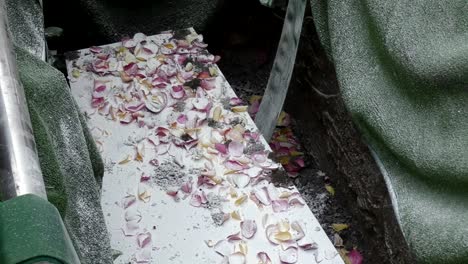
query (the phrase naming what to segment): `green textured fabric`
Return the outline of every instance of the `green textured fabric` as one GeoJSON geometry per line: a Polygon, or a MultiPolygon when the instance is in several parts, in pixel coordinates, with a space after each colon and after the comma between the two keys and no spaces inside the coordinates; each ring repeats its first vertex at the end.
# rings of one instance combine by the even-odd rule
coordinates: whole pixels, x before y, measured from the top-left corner
{"type": "Polygon", "coordinates": [[[335,64],[339,84],[346,105],[371,148],[375,153],[394,199],[394,208],[407,242],[420,263],[468,263],[468,44],[468,2],[464,0],[334,0],[311,1],[315,21],[322,42],[335,64]]]}
{"type": "Polygon", "coordinates": [[[112,263],[109,239],[100,203],[100,184],[103,173],[103,164],[96,147],[76,104],[71,95],[69,87],[63,74],[23,49],[17,47],[15,50],[20,78],[24,87],[40,161],[49,201],[58,208],[78,254],[82,264],[112,263]]]}

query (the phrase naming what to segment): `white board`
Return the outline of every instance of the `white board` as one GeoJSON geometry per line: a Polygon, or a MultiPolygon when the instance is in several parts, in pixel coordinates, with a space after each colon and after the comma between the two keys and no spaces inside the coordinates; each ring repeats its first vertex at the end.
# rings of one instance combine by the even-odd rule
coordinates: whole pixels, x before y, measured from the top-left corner
{"type": "MultiPolygon", "coordinates": [[[[239,236],[243,239],[225,243],[234,251],[242,252],[231,256],[231,260],[245,257],[246,263],[259,263],[257,253],[266,252],[273,263],[280,263],[280,256],[288,245],[298,249],[297,263],[341,264],[343,261],[308,207],[296,205],[283,212],[274,212],[271,205],[258,206],[249,196],[252,190],[259,190],[263,186],[274,189],[284,197],[297,192],[296,188],[277,188],[265,180],[253,186],[254,177],[246,188],[237,188],[232,181],[239,173],[226,173],[223,161],[232,158],[241,159],[247,156],[233,157],[231,153],[226,155],[216,154],[215,148],[203,147],[203,134],[198,131],[198,144],[189,150],[177,147],[171,140],[169,150],[166,154],[157,154],[157,148],[161,151],[163,143],[156,146],[147,140],[148,135],[154,134],[156,127],[169,127],[168,122],[183,114],[174,112],[174,107],[168,107],[156,114],[143,109],[137,112],[144,114],[145,125],[141,126],[135,121],[129,124],[121,124],[117,116],[114,121],[108,116],[102,115],[91,105],[95,81],[107,81],[105,85],[113,94],[127,86],[117,74],[127,62],[116,59],[118,54],[115,50],[123,51],[121,42],[104,46],[102,50],[94,48],[92,53],[89,49],[77,51],[76,57],[66,61],[73,95],[81,111],[87,116],[88,125],[99,148],[105,164],[101,201],[111,241],[111,248],[123,252],[114,263],[229,263],[228,257],[224,257],[210,246],[240,231],[240,221],[232,218],[232,212],[237,211],[243,220],[255,220],[258,229],[251,239],[239,236]],[[199,171],[192,174],[194,183],[192,193],[185,195],[182,190],[178,190],[179,202],[167,194],[167,190],[176,190],[178,186],[163,189],[177,180],[166,182],[160,186],[155,184],[156,171],[161,168],[148,162],[155,159],[160,163],[176,161],[183,166],[176,169],[185,175],[180,179],[187,181],[191,169],[204,168],[207,162],[215,162],[218,179],[224,180],[212,188],[206,186],[196,187],[199,171]],[[316,243],[316,248],[307,250],[298,247],[297,242],[276,245],[267,239],[265,227],[276,224],[282,220],[300,223],[306,237],[300,240],[301,245],[307,239],[316,243]],[[107,52],[111,55],[103,61],[110,62],[109,68],[98,74],[89,70],[89,63],[96,62],[96,57],[107,52]],[[192,195],[201,189],[211,199],[199,208],[191,205],[192,195]],[[231,217],[221,225],[214,223],[214,215],[220,216],[221,211],[231,217]],[[140,162],[135,159],[137,146],[145,148],[140,162]],[[129,223],[137,229],[124,235],[123,227],[129,223]],[[234,204],[244,193],[248,197],[239,205],[234,204]],[[142,175],[151,177],[148,182],[141,182],[142,175]],[[136,200],[125,209],[125,202],[129,203],[133,196],[136,200]],[[194,159],[200,153],[210,158],[194,159]],[[130,154],[131,160],[120,165],[130,154]],[[219,204],[219,197],[227,199],[219,204]],[[144,199],[137,197],[143,193],[144,199]],[[237,197],[233,199],[233,193],[237,193],[237,197]],[[218,161],[209,161],[216,157],[218,161]]],[[[213,105],[205,116],[211,117],[218,106],[222,108],[221,123],[237,118],[245,123],[245,129],[257,130],[252,120],[242,107],[238,107],[239,113],[221,107],[226,105],[225,97],[237,97],[217,66],[213,65],[212,71],[217,68],[216,87],[210,91],[201,90],[213,105]]],[[[157,56],[162,62],[168,58],[177,58],[176,54],[161,56],[163,44],[171,41],[172,33],[163,34],[147,37],[141,34],[136,35],[137,42],[143,39],[158,46],[158,51],[149,57],[157,56]]],[[[187,95],[192,91],[185,87],[186,97],[177,101],[185,101],[185,114],[192,110],[194,99],[187,95]]],[[[151,88],[170,95],[170,89],[181,82],[176,78],[170,78],[171,83],[165,88],[151,88]]],[[[141,73],[150,62],[140,60],[137,65],[141,73]]],[[[133,77],[134,85],[140,85],[143,79],[151,81],[151,76],[138,79],[133,77]]],[[[235,163],[241,166],[260,167],[254,164],[250,155],[250,163],[235,163]]],[[[204,131],[213,130],[205,122],[197,129],[204,131]]],[[[177,123],[177,131],[186,131],[189,126],[177,123]]],[[[199,49],[194,49],[193,58],[201,54],[199,49]]],[[[260,142],[269,150],[268,144],[261,137],[260,142]]],[[[191,35],[195,38],[196,34],[191,28],[191,35]]],[[[127,47],[134,44],[126,42],[127,47]]],[[[179,70],[184,67],[178,63],[179,70]]],[[[290,227],[291,234],[296,232],[290,227]]],[[[261,173],[267,173],[267,168],[261,173]]],[[[268,166],[263,162],[262,167],[268,166]]]]}

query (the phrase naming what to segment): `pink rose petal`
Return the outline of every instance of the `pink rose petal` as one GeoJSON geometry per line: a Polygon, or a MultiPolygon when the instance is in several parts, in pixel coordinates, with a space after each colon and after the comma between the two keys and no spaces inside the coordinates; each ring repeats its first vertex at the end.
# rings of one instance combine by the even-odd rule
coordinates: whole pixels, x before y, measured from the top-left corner
{"type": "Polygon", "coordinates": [[[142,110],[145,106],[145,103],[138,101],[132,101],[132,102],[125,104],[125,109],[132,113],[135,112],[142,110]]]}
{"type": "Polygon", "coordinates": [[[212,90],[212,89],[216,88],[216,78],[214,77],[212,78],[208,78],[204,79],[200,82],[200,86],[204,89],[208,91],[208,90],[212,90]]]}
{"type": "Polygon", "coordinates": [[[294,193],[288,198],[288,202],[290,206],[304,206],[305,204],[304,200],[302,198],[298,192],[294,193]]]}
{"type": "Polygon", "coordinates": [[[238,157],[243,155],[244,147],[244,146],[241,142],[231,141],[228,146],[229,154],[233,156],[238,157]]]}
{"type": "Polygon", "coordinates": [[[122,229],[123,232],[125,236],[133,236],[137,235],[139,229],[139,225],[137,221],[133,220],[135,221],[130,221],[126,222],[126,223],[122,229]]]}
{"type": "Polygon", "coordinates": [[[173,86],[171,92],[171,96],[175,99],[180,99],[184,97],[185,95],[185,91],[183,87],[184,86],[178,85],[180,86],[173,86]]]}
{"type": "Polygon", "coordinates": [[[123,67],[124,72],[129,76],[135,76],[137,74],[138,70],[138,65],[135,63],[133,62],[128,64],[123,67]]]}
{"type": "Polygon", "coordinates": [[[228,256],[234,252],[234,247],[235,245],[231,243],[226,240],[221,240],[215,244],[213,248],[214,248],[215,252],[216,252],[222,256],[228,256]]]}
{"type": "Polygon", "coordinates": [[[146,246],[151,244],[151,234],[148,232],[144,232],[146,233],[139,233],[137,236],[137,242],[139,247],[142,248],[146,247],[146,246]]]}
{"type": "Polygon", "coordinates": [[[296,241],[301,239],[304,238],[305,234],[304,230],[303,229],[301,224],[297,221],[293,221],[291,224],[291,229],[295,232],[292,232],[292,239],[296,241]]]}
{"type": "Polygon", "coordinates": [[[259,261],[259,263],[257,264],[272,264],[271,260],[267,253],[263,252],[259,252],[258,254],[257,252],[257,257],[259,261]]]}
{"type": "Polygon", "coordinates": [[[281,251],[280,250],[279,257],[280,255],[280,260],[284,263],[291,264],[296,263],[298,259],[298,249],[295,247],[290,247],[285,250],[281,251]]]}
{"type": "Polygon", "coordinates": [[[233,234],[228,236],[227,238],[228,242],[230,242],[242,240],[242,238],[240,236],[240,232],[233,234]]]}
{"type": "Polygon", "coordinates": [[[105,97],[107,95],[108,91],[106,83],[96,80],[94,82],[94,90],[92,96],[93,99],[96,99],[105,97]]]}
{"type": "Polygon", "coordinates": [[[271,204],[271,200],[268,195],[266,188],[267,187],[264,187],[260,189],[255,189],[254,193],[256,198],[262,203],[262,204],[267,206],[271,204]]]}
{"type": "Polygon", "coordinates": [[[244,170],[244,173],[248,175],[250,177],[254,178],[260,175],[263,171],[263,169],[259,167],[254,167],[256,166],[252,167],[248,169],[244,170]]]}
{"type": "Polygon", "coordinates": [[[142,217],[140,212],[136,209],[130,209],[125,212],[125,218],[126,222],[135,221],[137,223],[141,221],[142,217]]]}
{"type": "Polygon", "coordinates": [[[276,239],[275,236],[279,231],[277,225],[273,224],[269,224],[265,229],[265,233],[268,240],[272,243],[276,245],[280,244],[279,243],[276,239]]]}
{"type": "Polygon", "coordinates": [[[181,124],[185,124],[188,120],[188,119],[187,115],[183,114],[182,114],[178,116],[177,121],[177,122],[181,124]]]}
{"type": "Polygon", "coordinates": [[[192,192],[192,188],[193,184],[192,182],[186,182],[181,186],[181,190],[185,193],[190,194],[192,192]]]}
{"type": "Polygon", "coordinates": [[[128,195],[124,197],[122,201],[122,205],[124,209],[126,209],[132,205],[136,202],[136,196],[132,195],[128,195]]]}
{"type": "Polygon", "coordinates": [[[348,256],[349,260],[350,260],[351,264],[362,264],[363,258],[359,251],[358,251],[355,249],[354,249],[350,251],[347,256],[348,256]]]}
{"type": "Polygon", "coordinates": [[[135,259],[137,264],[147,264],[151,263],[152,258],[151,255],[151,248],[144,248],[139,250],[138,250],[136,254],[135,255],[135,259]]]}
{"type": "Polygon", "coordinates": [[[144,104],[148,110],[154,113],[158,113],[165,109],[165,108],[167,105],[168,99],[166,94],[161,92],[150,96],[149,95],[145,101],[145,104],[144,104]]]}
{"type": "Polygon", "coordinates": [[[272,203],[272,207],[274,212],[278,213],[279,212],[283,212],[288,210],[289,209],[289,205],[287,200],[273,200],[272,203]]]}
{"type": "Polygon", "coordinates": [[[249,183],[250,182],[250,178],[248,175],[242,174],[235,174],[231,175],[231,177],[232,180],[238,188],[242,188],[246,187],[249,183]]]}
{"type": "Polygon", "coordinates": [[[257,226],[255,220],[245,220],[240,223],[240,224],[242,236],[248,239],[252,238],[255,234],[257,230],[257,226]]]}
{"type": "Polygon", "coordinates": [[[236,171],[239,171],[245,168],[245,167],[241,162],[234,160],[227,160],[224,164],[228,169],[236,171]]]}
{"type": "Polygon", "coordinates": [[[309,250],[316,249],[318,248],[318,244],[312,240],[308,237],[305,237],[297,241],[298,246],[302,249],[305,250],[309,250]]]}
{"type": "Polygon", "coordinates": [[[92,46],[88,49],[93,53],[98,53],[102,52],[103,48],[101,47],[96,46],[92,46]]]}
{"type": "Polygon", "coordinates": [[[193,103],[194,108],[200,111],[207,111],[210,105],[210,101],[208,99],[204,98],[197,98],[193,101],[192,105],[193,103]]]}
{"type": "Polygon", "coordinates": [[[245,264],[246,262],[246,258],[244,254],[240,252],[236,252],[228,256],[228,263],[231,264],[245,264]]]}
{"type": "Polygon", "coordinates": [[[219,153],[223,154],[227,154],[227,148],[225,144],[217,143],[215,143],[215,148],[219,153]]]}
{"type": "Polygon", "coordinates": [[[205,195],[203,191],[199,191],[193,194],[192,195],[192,199],[191,197],[190,205],[194,206],[195,207],[199,207],[203,205],[201,204],[206,204],[207,202],[206,196],[205,195]]]}

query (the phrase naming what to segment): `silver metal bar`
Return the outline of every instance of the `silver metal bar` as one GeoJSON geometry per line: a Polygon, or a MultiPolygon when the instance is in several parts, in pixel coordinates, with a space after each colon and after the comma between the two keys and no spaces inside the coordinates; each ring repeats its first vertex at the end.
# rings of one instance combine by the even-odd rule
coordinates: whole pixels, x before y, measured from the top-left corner
{"type": "Polygon", "coordinates": [[[293,70],[301,33],[307,0],[289,0],[288,6],[280,40],[273,66],[269,79],[258,113],[256,114],[255,123],[267,141],[272,135],[283,106],[287,93],[293,70]]]}
{"type": "Polygon", "coordinates": [[[46,192],[38,157],[24,91],[17,72],[16,61],[11,40],[8,31],[7,15],[4,0],[0,0],[0,194],[2,201],[26,194],[35,194],[47,200],[46,192]]]}

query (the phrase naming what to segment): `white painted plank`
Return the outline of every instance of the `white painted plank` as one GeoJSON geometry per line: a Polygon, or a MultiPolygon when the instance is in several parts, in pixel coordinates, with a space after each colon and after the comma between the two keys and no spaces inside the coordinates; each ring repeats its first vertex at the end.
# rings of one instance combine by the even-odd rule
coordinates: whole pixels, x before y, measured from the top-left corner
{"type": "MultiPolygon", "coordinates": [[[[136,236],[125,236],[121,228],[126,223],[125,212],[129,210],[138,210],[142,216],[139,232],[147,231],[151,233],[152,243],[148,251],[151,255],[151,263],[221,263],[224,259],[211,248],[206,245],[204,241],[211,240],[216,242],[240,231],[239,221],[230,219],[221,226],[214,224],[211,209],[194,207],[189,204],[190,197],[176,202],[159,187],[149,187],[148,190],[151,194],[150,201],[146,203],[137,199],[136,203],[127,209],[122,208],[122,199],[127,195],[135,195],[139,193],[140,179],[141,173],[153,174],[154,168],[147,161],[155,158],[161,161],[174,159],[168,154],[158,156],[151,148],[147,147],[143,162],[132,161],[123,165],[117,164],[130,153],[134,153],[134,146],[127,145],[129,137],[136,138],[146,135],[149,129],[145,127],[141,128],[135,123],[124,125],[98,114],[90,105],[94,79],[98,76],[81,68],[80,76],[75,79],[73,72],[84,63],[91,60],[92,54],[87,50],[79,50],[79,60],[67,62],[72,93],[81,110],[89,116],[88,124],[98,145],[102,148],[102,156],[107,166],[103,181],[102,205],[106,222],[111,238],[111,248],[122,251],[123,255],[116,259],[115,263],[136,263],[135,257],[140,251],[136,236]]],[[[239,209],[244,219],[254,219],[258,226],[258,231],[252,239],[244,239],[248,247],[247,263],[259,263],[256,256],[258,252],[267,252],[274,263],[280,263],[278,255],[282,248],[267,241],[262,221],[264,215],[269,214],[271,223],[283,219],[302,222],[306,236],[318,243],[318,249],[305,251],[300,249],[297,263],[316,263],[316,255],[323,264],[343,264],[336,250],[307,206],[291,208],[288,212],[274,213],[270,205],[259,209],[252,200],[248,199],[242,206],[235,206],[232,200],[222,204],[224,213],[239,209]]],[[[217,77],[217,88],[208,92],[210,100],[216,105],[220,105],[221,98],[236,96],[222,74],[217,77]]],[[[169,154],[182,156],[185,167],[181,170],[186,171],[191,168],[202,168],[203,161],[194,161],[191,153],[174,148],[169,154]]],[[[149,116],[159,125],[167,125],[167,119],[173,112],[171,108],[166,108],[163,112],[149,116]]],[[[237,114],[248,123],[246,127],[256,130],[255,125],[247,112],[237,114]]],[[[159,43],[167,38],[167,33],[150,37],[159,43]]],[[[108,80],[117,85],[121,84],[120,78],[107,76],[108,80]]],[[[251,185],[243,189],[235,188],[238,193],[250,193],[251,185]]],[[[204,190],[208,193],[218,193],[219,187],[204,190]]],[[[120,42],[106,46],[114,48],[120,46],[120,42]]],[[[265,147],[269,149],[268,144],[262,139],[265,147]]],[[[294,186],[289,192],[297,192],[294,186]]],[[[279,187],[279,191],[285,190],[279,187]]]]}

